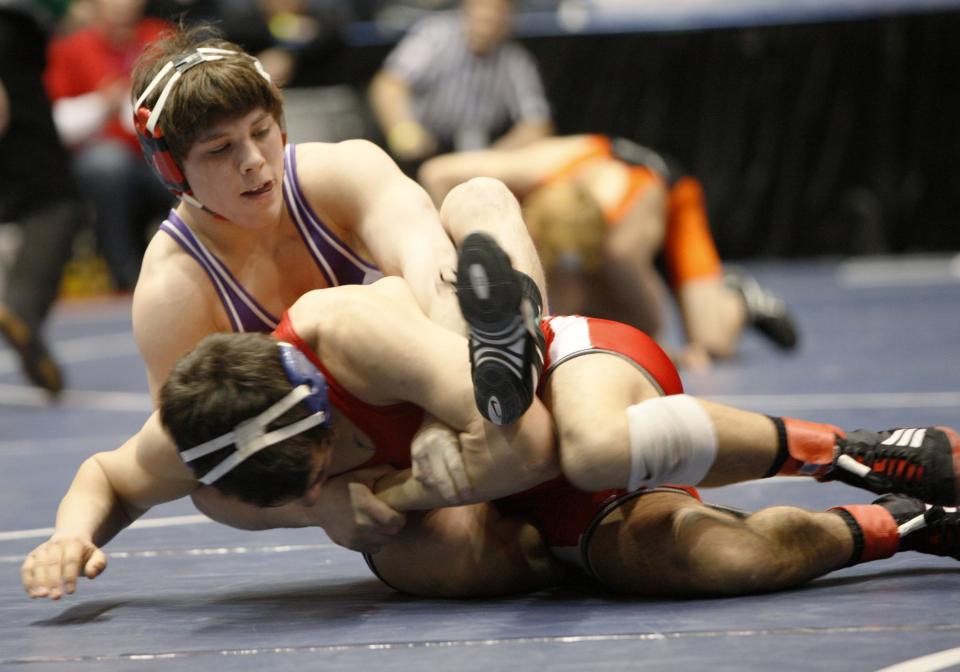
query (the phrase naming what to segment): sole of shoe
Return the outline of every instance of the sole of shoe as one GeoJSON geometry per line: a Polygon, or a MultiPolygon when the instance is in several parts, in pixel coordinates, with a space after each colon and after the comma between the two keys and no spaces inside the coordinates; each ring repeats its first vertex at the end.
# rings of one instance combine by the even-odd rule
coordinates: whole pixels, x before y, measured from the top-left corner
{"type": "Polygon", "coordinates": [[[482,331],[495,331],[508,325],[520,312],[522,289],[509,258],[489,236],[474,233],[463,239],[459,252],[457,279],[457,295],[464,318],[471,326],[482,331]]]}

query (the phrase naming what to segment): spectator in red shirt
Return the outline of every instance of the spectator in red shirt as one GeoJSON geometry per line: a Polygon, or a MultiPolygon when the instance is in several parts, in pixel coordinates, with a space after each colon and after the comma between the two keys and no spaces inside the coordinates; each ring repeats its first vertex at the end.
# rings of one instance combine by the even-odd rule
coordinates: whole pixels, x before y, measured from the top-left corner
{"type": "Polygon", "coordinates": [[[143,16],[145,0],[92,0],[93,19],[90,25],[50,42],[45,80],[59,133],[73,154],[73,168],[83,193],[95,210],[94,222],[98,244],[107,261],[116,287],[128,291],[135,286],[146,239],[145,228],[152,215],[163,213],[170,204],[170,196],[142,159],[132,124],[130,105],[130,77],[134,64],[146,45],[173,26],[162,20],[143,16]]]}

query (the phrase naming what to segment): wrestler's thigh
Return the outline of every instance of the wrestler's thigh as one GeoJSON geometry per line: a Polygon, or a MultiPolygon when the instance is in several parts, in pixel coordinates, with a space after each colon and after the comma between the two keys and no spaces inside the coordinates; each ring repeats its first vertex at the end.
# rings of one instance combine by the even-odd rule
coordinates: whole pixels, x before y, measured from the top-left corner
{"type": "Polygon", "coordinates": [[[548,408],[552,411],[558,424],[584,424],[603,427],[600,418],[604,416],[622,416],[625,424],[625,410],[628,406],[650,398],[660,396],[658,390],[635,364],[618,355],[605,352],[594,352],[577,356],[561,363],[552,372],[545,387],[543,399],[548,408]]]}
{"type": "Polygon", "coordinates": [[[543,397],[555,420],[562,468],[566,476],[579,487],[588,491],[622,486],[626,480],[622,477],[629,468],[629,433],[627,408],[644,400],[658,396],[658,390],[632,362],[610,353],[592,353],[575,357],[560,364],[549,378],[543,397]]]}
{"type": "Polygon", "coordinates": [[[638,595],[679,597],[719,592],[713,584],[740,562],[732,557],[736,555],[747,561],[755,537],[739,519],[731,514],[713,509],[694,498],[681,493],[652,492],[627,502],[609,514],[598,527],[589,541],[588,553],[595,575],[605,585],[619,592],[638,595]]]}
{"type": "Polygon", "coordinates": [[[407,522],[400,534],[371,559],[382,579],[397,590],[418,595],[444,597],[474,597],[500,595],[537,590],[560,582],[565,574],[563,569],[549,553],[538,530],[521,519],[502,516],[492,504],[477,504],[408,515],[407,522]]]}

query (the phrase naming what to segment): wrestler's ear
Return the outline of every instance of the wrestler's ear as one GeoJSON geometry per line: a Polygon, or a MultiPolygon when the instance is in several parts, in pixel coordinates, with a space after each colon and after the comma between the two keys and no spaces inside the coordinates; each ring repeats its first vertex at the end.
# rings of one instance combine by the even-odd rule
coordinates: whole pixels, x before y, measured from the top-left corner
{"type": "Polygon", "coordinates": [[[315,480],[300,499],[297,501],[306,508],[314,506],[319,500],[321,492],[326,482],[326,477],[320,477],[315,480]]]}

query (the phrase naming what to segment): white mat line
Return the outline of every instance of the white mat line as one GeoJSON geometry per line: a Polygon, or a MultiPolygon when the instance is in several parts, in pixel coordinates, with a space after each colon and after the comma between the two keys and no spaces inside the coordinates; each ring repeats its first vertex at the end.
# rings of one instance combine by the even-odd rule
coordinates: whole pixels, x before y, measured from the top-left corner
{"type": "Polygon", "coordinates": [[[707,400],[748,409],[763,408],[824,410],[839,409],[895,409],[918,408],[960,408],[960,391],[945,391],[943,392],[916,392],[900,393],[892,392],[782,394],[734,395],[697,395],[707,400]]]}
{"type": "Polygon", "coordinates": [[[916,658],[883,668],[876,672],[935,672],[955,665],[960,663],[960,647],[958,647],[916,658]]]}
{"type": "Polygon", "coordinates": [[[132,354],[139,356],[139,352],[132,332],[127,330],[111,334],[86,336],[57,341],[53,346],[58,357],[65,362],[77,362],[103,358],[110,358],[132,354]]]}
{"type": "MultiPolygon", "coordinates": [[[[143,519],[135,521],[128,529],[145,529],[188,525],[214,522],[205,516],[197,514],[143,519]]],[[[41,538],[50,536],[53,532],[53,528],[36,528],[24,530],[0,532],[0,541],[4,541],[33,538],[41,538]]]]}
{"type": "MultiPolygon", "coordinates": [[[[128,330],[111,334],[79,337],[57,341],[49,345],[56,359],[63,364],[113,358],[139,354],[132,332],[128,330]]],[[[0,352],[0,374],[19,371],[19,360],[4,342],[4,348],[0,352]]]]}
{"type": "Polygon", "coordinates": [[[268,646],[225,649],[209,649],[140,653],[68,656],[42,656],[0,660],[0,665],[39,663],[145,661],[234,656],[346,653],[356,651],[369,651],[456,648],[468,649],[501,646],[526,646],[542,644],[589,644],[611,642],[663,641],[695,639],[718,639],[781,636],[806,636],[821,637],[831,635],[920,632],[955,632],[960,629],[958,624],[933,624],[880,625],[874,626],[758,628],[754,629],[646,632],[615,634],[521,636],[483,639],[390,641],[272,647],[268,646]]]}
{"type": "Polygon", "coordinates": [[[0,405],[73,410],[94,410],[143,413],[148,414],[154,409],[149,393],[122,392],[66,389],[57,401],[51,401],[47,394],[39,388],[22,385],[0,385],[0,405]]]}
{"type": "MultiPolygon", "coordinates": [[[[215,547],[183,549],[172,549],[129,551],[116,551],[106,550],[109,559],[159,558],[240,555],[275,554],[336,549],[347,550],[332,543],[314,544],[258,546],[215,547]]],[[[20,565],[24,560],[25,555],[0,555],[0,564],[11,564],[20,565]]],[[[311,559],[312,565],[322,564],[327,565],[334,564],[328,559],[311,559]]]]}
{"type": "Polygon", "coordinates": [[[847,288],[917,286],[943,284],[952,284],[960,281],[960,254],[946,259],[941,257],[927,258],[919,257],[913,258],[881,257],[862,259],[845,262],[839,265],[836,272],[839,283],[847,288]]]}

